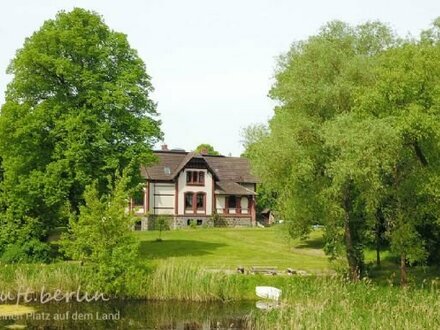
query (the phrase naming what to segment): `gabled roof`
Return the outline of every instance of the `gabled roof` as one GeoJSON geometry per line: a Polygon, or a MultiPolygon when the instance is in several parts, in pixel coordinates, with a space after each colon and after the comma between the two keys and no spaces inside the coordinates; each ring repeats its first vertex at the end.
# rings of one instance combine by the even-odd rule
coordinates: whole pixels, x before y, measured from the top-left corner
{"type": "Polygon", "coordinates": [[[192,158],[202,158],[206,163],[208,168],[216,178],[216,180],[243,183],[254,183],[258,182],[256,177],[250,174],[250,165],[248,160],[244,158],[219,156],[202,155],[192,152],[160,151],[153,152],[158,159],[158,163],[148,167],[141,167],[141,175],[152,180],[173,180],[185,167],[192,158]]]}

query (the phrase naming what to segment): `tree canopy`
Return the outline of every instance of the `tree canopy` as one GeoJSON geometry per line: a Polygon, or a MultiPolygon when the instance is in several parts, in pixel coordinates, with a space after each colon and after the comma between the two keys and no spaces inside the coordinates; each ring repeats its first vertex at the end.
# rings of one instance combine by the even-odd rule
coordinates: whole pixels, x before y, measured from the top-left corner
{"type": "Polygon", "coordinates": [[[336,20],[324,26],[317,35],[293,44],[289,52],[281,57],[270,96],[279,103],[265,133],[247,144],[247,155],[251,158],[254,171],[260,176],[266,188],[277,194],[277,210],[289,223],[290,233],[296,237],[306,236],[315,222],[325,224],[326,252],[333,257],[346,255],[351,278],[358,279],[364,270],[363,250],[366,245],[375,240],[387,239],[392,249],[401,259],[402,283],[406,282],[406,267],[408,263],[423,262],[437,254],[440,241],[438,192],[435,186],[438,181],[440,134],[439,120],[440,98],[440,70],[438,66],[440,58],[439,27],[438,20],[432,29],[423,32],[420,39],[403,40],[394,35],[388,27],[378,22],[372,22],[353,27],[336,20]]]}
{"type": "Polygon", "coordinates": [[[220,155],[220,153],[219,152],[215,150],[213,146],[209,144],[200,144],[200,145],[196,147],[195,152],[200,153],[206,154],[209,155],[220,155]]]}
{"type": "Polygon", "coordinates": [[[14,76],[6,91],[6,101],[0,112],[0,151],[3,173],[0,202],[3,210],[0,214],[0,253],[8,249],[8,241],[18,245],[31,239],[42,242],[52,228],[66,224],[71,213],[77,213],[84,202],[83,194],[86,186],[96,181],[96,187],[99,195],[108,193],[109,182],[114,182],[115,175],[125,170],[131,180],[127,188],[134,188],[139,182],[139,165],[153,160],[151,148],[161,138],[160,123],[157,118],[156,105],[149,97],[153,89],[144,64],[135,50],[131,48],[124,34],[111,30],[97,13],[77,8],[69,12],[59,12],[55,19],[47,20],[38,31],[25,40],[23,47],[18,50],[7,71],[14,76]]]}

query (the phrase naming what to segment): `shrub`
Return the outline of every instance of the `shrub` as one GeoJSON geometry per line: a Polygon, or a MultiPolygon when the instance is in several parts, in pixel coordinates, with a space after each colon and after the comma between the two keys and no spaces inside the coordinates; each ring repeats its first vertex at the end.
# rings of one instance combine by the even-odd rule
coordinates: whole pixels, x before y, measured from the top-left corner
{"type": "Polygon", "coordinates": [[[196,229],[197,227],[197,221],[194,219],[190,219],[189,224],[190,228],[192,229],[196,229]]]}
{"type": "Polygon", "coordinates": [[[95,271],[93,278],[96,290],[103,290],[108,293],[118,293],[123,292],[125,285],[131,274],[136,268],[139,244],[132,235],[132,228],[135,221],[135,217],[125,211],[127,205],[126,178],[122,177],[118,180],[111,194],[99,198],[95,185],[88,186],[84,195],[86,204],[81,207],[78,219],[72,218],[70,222],[70,229],[68,234],[62,235],[61,245],[67,256],[89,264],[95,271]]]}
{"type": "Polygon", "coordinates": [[[212,223],[213,221],[214,227],[227,227],[228,225],[228,224],[225,218],[219,214],[218,213],[214,213],[211,218],[212,223]]]}
{"type": "Polygon", "coordinates": [[[42,262],[47,263],[53,260],[53,252],[50,245],[46,243],[39,241],[35,239],[31,239],[30,241],[25,242],[22,244],[9,244],[5,249],[1,257],[1,261],[7,263],[18,263],[22,262],[26,263],[37,262],[42,262]]]}

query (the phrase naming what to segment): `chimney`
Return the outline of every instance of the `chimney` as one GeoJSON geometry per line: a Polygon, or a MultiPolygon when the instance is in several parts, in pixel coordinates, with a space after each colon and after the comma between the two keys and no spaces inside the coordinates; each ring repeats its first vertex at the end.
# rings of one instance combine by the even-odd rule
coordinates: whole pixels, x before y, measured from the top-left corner
{"type": "Polygon", "coordinates": [[[161,150],[164,151],[169,151],[168,146],[166,144],[162,144],[164,145],[161,145],[161,150]]]}
{"type": "Polygon", "coordinates": [[[200,154],[204,155],[208,155],[208,149],[207,148],[203,148],[203,150],[202,148],[200,154]]]}

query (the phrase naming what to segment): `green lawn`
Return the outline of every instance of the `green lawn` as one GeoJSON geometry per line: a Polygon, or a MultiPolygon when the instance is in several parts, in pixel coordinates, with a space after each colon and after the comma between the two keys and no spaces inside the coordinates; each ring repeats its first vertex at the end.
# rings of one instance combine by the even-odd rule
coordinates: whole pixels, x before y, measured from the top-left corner
{"type": "Polygon", "coordinates": [[[284,271],[287,267],[318,273],[330,271],[328,259],[322,250],[322,231],[314,231],[311,235],[309,240],[303,242],[293,241],[287,238],[285,233],[279,226],[270,228],[214,228],[206,229],[202,228],[170,231],[162,232],[162,242],[155,242],[159,234],[158,231],[136,232],[136,236],[141,240],[141,256],[146,259],[161,260],[173,258],[193,264],[203,265],[207,268],[222,269],[234,269],[238,266],[248,267],[253,266],[275,266],[284,271]]]}

